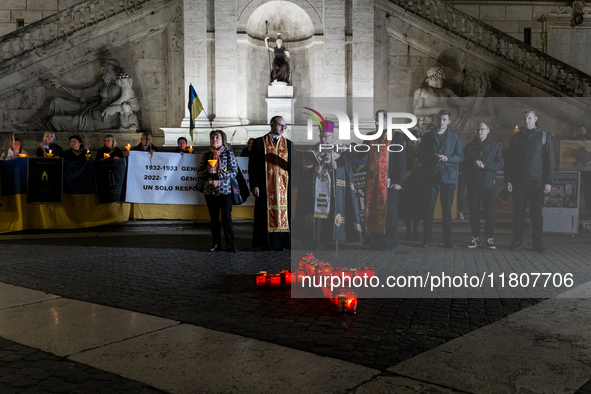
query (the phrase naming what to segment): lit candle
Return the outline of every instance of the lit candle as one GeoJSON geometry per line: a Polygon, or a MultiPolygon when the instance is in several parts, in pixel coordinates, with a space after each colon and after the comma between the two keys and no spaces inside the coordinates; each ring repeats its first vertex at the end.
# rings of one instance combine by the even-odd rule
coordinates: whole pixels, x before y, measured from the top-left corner
{"type": "Polygon", "coordinates": [[[265,287],[266,283],[266,278],[267,272],[265,271],[260,271],[256,276],[256,284],[257,288],[260,288],[265,287]]]}
{"type": "Polygon", "coordinates": [[[516,133],[520,131],[518,125],[516,125],[514,131],[513,129],[514,133],[516,133]]]}
{"type": "Polygon", "coordinates": [[[193,150],[192,146],[191,145],[187,150],[190,151],[188,152],[192,154],[193,150]]]}
{"type": "Polygon", "coordinates": [[[110,157],[110,156],[108,153],[104,153],[104,159],[106,159],[110,157]]]}
{"type": "Polygon", "coordinates": [[[344,293],[340,293],[337,298],[337,312],[339,315],[343,315],[345,314],[347,310],[346,311],[347,298],[345,294],[344,293]]]}
{"type": "Polygon", "coordinates": [[[18,154],[20,155],[18,156],[23,158],[27,156],[26,154],[18,154]]]}
{"type": "Polygon", "coordinates": [[[358,298],[356,293],[352,291],[347,291],[346,293],[346,297],[345,308],[346,314],[352,315],[356,314],[356,311],[358,298]]]}
{"type": "Polygon", "coordinates": [[[130,151],[131,146],[130,146],[129,142],[125,147],[127,151],[130,151]]]}
{"type": "Polygon", "coordinates": [[[90,152],[88,151],[90,150],[87,150],[85,156],[87,161],[90,160],[91,156],[90,152]]]}
{"type": "Polygon", "coordinates": [[[48,158],[49,157],[53,157],[52,150],[49,150],[49,153],[46,154],[48,158]]]}
{"type": "Polygon", "coordinates": [[[279,288],[281,284],[281,275],[279,274],[270,274],[272,275],[267,275],[269,276],[271,280],[270,283],[270,287],[273,288],[279,288]]]}

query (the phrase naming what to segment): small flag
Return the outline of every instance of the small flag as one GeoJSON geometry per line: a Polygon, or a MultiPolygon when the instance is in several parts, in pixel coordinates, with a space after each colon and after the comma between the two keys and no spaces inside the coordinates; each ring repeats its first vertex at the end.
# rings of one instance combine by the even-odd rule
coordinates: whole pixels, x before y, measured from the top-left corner
{"type": "Polygon", "coordinates": [[[204,109],[202,104],[199,98],[192,85],[190,85],[189,98],[188,107],[190,114],[190,136],[193,141],[193,131],[195,127],[194,121],[204,109]]]}

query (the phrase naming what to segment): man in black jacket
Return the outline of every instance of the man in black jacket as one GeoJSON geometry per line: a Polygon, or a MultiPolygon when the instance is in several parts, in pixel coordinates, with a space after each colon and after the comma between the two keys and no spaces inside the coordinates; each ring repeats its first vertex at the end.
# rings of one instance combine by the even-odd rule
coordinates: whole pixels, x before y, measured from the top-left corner
{"type": "Polygon", "coordinates": [[[554,168],[555,162],[553,146],[550,136],[540,130],[537,125],[538,119],[534,110],[527,110],[522,113],[522,120],[523,128],[512,136],[509,146],[505,168],[505,178],[509,192],[511,192],[514,207],[513,222],[513,239],[509,249],[516,250],[522,247],[525,224],[525,211],[527,202],[529,201],[531,221],[533,251],[544,252],[546,249],[542,241],[542,235],[543,221],[542,210],[544,195],[550,192],[554,176],[554,168]]]}
{"type": "Polygon", "coordinates": [[[504,165],[502,151],[500,145],[487,138],[490,130],[486,123],[480,122],[477,126],[475,138],[465,146],[463,167],[467,186],[467,197],[470,215],[471,235],[471,241],[467,246],[475,249],[480,243],[480,201],[483,201],[485,216],[485,239],[484,246],[490,249],[495,249],[494,238],[495,207],[496,201],[496,181],[497,171],[502,170],[504,165]]]}
{"type": "Polygon", "coordinates": [[[457,167],[464,159],[460,138],[447,127],[451,121],[449,112],[445,110],[440,110],[437,116],[436,123],[436,129],[425,134],[422,138],[418,152],[418,159],[423,164],[425,184],[427,188],[427,204],[423,232],[423,240],[422,247],[427,247],[431,239],[434,211],[438,195],[441,191],[442,225],[443,229],[444,247],[453,248],[451,237],[451,207],[453,202],[454,188],[457,177],[457,167]]]}

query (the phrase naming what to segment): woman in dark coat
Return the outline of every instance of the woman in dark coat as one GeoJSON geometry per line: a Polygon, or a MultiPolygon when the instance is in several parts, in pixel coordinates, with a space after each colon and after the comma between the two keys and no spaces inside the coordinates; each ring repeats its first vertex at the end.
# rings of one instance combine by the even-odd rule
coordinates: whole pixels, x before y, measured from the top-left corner
{"type": "Polygon", "coordinates": [[[70,149],[63,152],[62,158],[67,161],[86,161],[86,152],[82,144],[82,140],[79,136],[75,135],[69,138],[70,149]]]}
{"type": "Polygon", "coordinates": [[[55,143],[55,135],[53,131],[49,131],[44,133],[43,140],[41,144],[40,143],[41,147],[36,150],[36,157],[45,157],[48,153],[52,154],[54,158],[60,158],[63,152],[63,148],[55,143]]]}
{"type": "Polygon", "coordinates": [[[123,152],[117,147],[117,143],[115,138],[112,134],[108,134],[103,138],[103,142],[104,146],[99,149],[96,154],[95,161],[99,161],[103,160],[108,159],[118,160],[125,157],[123,152]],[[104,155],[106,154],[110,155],[107,157],[104,155]]]}

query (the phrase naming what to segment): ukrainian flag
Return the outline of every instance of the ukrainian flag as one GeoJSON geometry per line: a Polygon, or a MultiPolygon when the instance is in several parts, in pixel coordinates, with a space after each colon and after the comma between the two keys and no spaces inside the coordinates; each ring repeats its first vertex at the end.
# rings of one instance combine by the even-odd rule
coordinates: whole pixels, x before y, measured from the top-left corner
{"type": "Polygon", "coordinates": [[[192,85],[190,85],[189,92],[189,98],[188,107],[190,114],[190,135],[192,141],[193,139],[193,131],[195,127],[194,121],[203,110],[203,106],[199,98],[192,85]]]}

